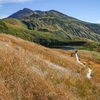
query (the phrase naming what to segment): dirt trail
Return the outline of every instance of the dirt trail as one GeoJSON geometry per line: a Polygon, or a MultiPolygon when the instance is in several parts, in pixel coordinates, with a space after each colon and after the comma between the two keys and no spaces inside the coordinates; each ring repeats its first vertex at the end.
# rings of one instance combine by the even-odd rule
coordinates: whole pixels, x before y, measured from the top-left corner
{"type": "MultiPolygon", "coordinates": [[[[81,62],[78,56],[78,51],[75,51],[75,53],[76,61],[80,64],[84,66],[86,66],[85,64],[81,62]]],[[[86,76],[89,80],[91,77],[92,70],[87,66],[88,67],[88,74],[87,72],[86,76]]]]}

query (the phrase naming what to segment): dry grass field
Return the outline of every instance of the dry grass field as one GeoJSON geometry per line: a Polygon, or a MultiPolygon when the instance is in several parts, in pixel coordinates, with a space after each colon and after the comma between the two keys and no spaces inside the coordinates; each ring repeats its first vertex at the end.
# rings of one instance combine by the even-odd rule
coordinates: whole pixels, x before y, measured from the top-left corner
{"type": "Polygon", "coordinates": [[[79,54],[81,61],[85,63],[87,67],[85,67],[81,65],[76,61],[75,56],[71,57],[71,53],[75,52],[74,51],[74,50],[70,51],[66,51],[58,49],[53,49],[47,48],[37,44],[31,42],[25,41],[19,38],[11,36],[11,35],[0,34],[0,100],[100,100],[100,54],[96,52],[85,51],[79,50],[79,54]],[[89,66],[92,70],[91,79],[88,79],[86,76],[89,66]]]}

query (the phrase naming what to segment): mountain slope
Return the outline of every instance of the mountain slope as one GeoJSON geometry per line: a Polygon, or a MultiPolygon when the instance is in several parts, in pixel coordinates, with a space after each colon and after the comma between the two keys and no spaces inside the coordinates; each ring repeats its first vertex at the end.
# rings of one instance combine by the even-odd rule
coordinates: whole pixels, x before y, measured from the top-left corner
{"type": "Polygon", "coordinates": [[[68,44],[73,45],[73,44],[76,45],[82,45],[84,44],[86,40],[85,40],[78,38],[74,40],[73,40],[68,37],[65,36],[67,35],[61,35],[55,34],[52,32],[46,31],[42,31],[38,30],[40,31],[34,30],[30,30],[26,28],[28,27],[24,24],[23,23],[23,22],[17,19],[13,18],[14,19],[10,18],[8,19],[9,18],[2,20],[0,20],[1,25],[0,27],[3,27],[0,29],[0,33],[4,33],[14,35],[14,36],[22,38],[22,39],[38,43],[39,44],[46,46],[50,46],[48,47],[55,45],[70,45],[68,44]]]}
{"type": "Polygon", "coordinates": [[[83,62],[92,69],[92,76],[90,80],[86,77],[86,75],[88,71],[88,67],[83,66],[78,63],[77,62],[75,58],[70,56],[74,51],[53,50],[53,49],[46,48],[37,44],[22,40],[22,39],[8,35],[2,34],[0,34],[0,99],[9,100],[19,100],[17,99],[24,100],[67,100],[65,99],[72,100],[81,100],[86,99],[90,100],[94,99],[95,100],[99,100],[100,98],[100,72],[99,67],[100,61],[99,59],[92,57],[94,56],[96,57],[96,53],[95,55],[94,52],[83,51],[79,51],[80,58],[82,62],[83,62]]]}
{"type": "Polygon", "coordinates": [[[86,38],[97,41],[100,41],[100,25],[98,24],[94,24],[81,21],[72,17],[70,17],[66,15],[54,10],[46,11],[33,11],[28,9],[31,12],[27,13],[27,9],[23,9],[23,10],[22,9],[19,14],[19,10],[18,12],[15,13],[17,14],[12,14],[12,15],[8,17],[11,18],[16,18],[22,21],[28,28],[28,29],[33,30],[49,31],[60,36],[64,36],[70,39],[74,38],[74,36],[83,37],[81,38],[86,38]],[[17,16],[22,16],[20,17],[17,16]]]}

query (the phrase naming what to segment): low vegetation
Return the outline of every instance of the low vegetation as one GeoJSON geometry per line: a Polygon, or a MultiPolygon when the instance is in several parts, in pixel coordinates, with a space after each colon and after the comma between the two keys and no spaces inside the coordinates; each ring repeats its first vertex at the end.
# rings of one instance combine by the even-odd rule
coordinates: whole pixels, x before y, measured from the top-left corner
{"type": "Polygon", "coordinates": [[[26,41],[16,37],[10,35],[0,34],[0,99],[3,100],[93,100],[99,100],[100,98],[100,59],[97,59],[98,54],[96,54],[93,52],[86,51],[81,50],[79,51],[80,59],[88,66],[92,69],[92,76],[91,80],[90,80],[86,78],[87,68],[89,67],[84,67],[78,63],[75,59],[75,57],[71,57],[71,53],[75,52],[73,51],[67,51],[56,49],[50,49],[34,43],[26,41]]]}
{"type": "Polygon", "coordinates": [[[82,45],[80,49],[88,50],[91,51],[95,51],[99,52],[100,47],[100,43],[98,42],[92,41],[88,41],[82,45]]]}

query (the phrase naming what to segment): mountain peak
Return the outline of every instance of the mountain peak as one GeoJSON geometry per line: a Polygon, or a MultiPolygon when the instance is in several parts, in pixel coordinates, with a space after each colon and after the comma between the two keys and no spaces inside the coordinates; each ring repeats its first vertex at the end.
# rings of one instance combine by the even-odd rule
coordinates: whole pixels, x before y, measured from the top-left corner
{"type": "Polygon", "coordinates": [[[20,11],[23,11],[32,12],[34,11],[28,8],[22,8],[24,9],[20,11]]]}
{"type": "Polygon", "coordinates": [[[19,19],[24,17],[28,17],[32,15],[33,14],[39,14],[43,11],[38,10],[34,10],[34,11],[28,8],[22,8],[24,9],[20,10],[13,14],[8,17],[9,18],[18,18],[19,19]]]}
{"type": "Polygon", "coordinates": [[[13,14],[8,17],[11,18],[22,18],[23,16],[27,16],[27,17],[33,14],[35,12],[33,11],[28,8],[24,8],[23,10],[20,10],[13,14]]]}
{"type": "Polygon", "coordinates": [[[31,10],[28,8],[23,8],[23,10],[31,10]]]}

